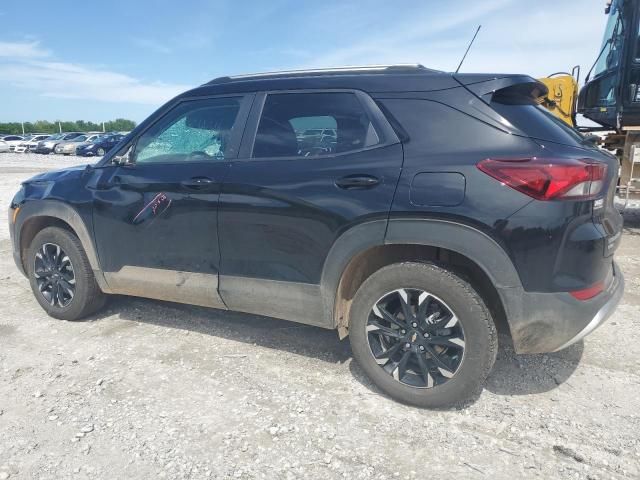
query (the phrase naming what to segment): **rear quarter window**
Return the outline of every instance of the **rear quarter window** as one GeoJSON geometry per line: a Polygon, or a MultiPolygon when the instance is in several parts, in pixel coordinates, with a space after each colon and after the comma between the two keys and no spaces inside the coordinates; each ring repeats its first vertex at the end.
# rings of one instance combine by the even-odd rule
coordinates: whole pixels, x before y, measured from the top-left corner
{"type": "Polygon", "coordinates": [[[511,124],[526,135],[537,139],[574,146],[581,146],[583,136],[575,130],[530,98],[524,97],[517,97],[496,93],[490,101],[490,106],[501,116],[511,124]]]}

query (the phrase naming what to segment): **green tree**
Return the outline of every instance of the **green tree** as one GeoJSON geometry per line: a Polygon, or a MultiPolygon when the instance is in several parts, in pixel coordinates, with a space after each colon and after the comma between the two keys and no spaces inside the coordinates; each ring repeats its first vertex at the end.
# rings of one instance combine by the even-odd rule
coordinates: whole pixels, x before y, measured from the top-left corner
{"type": "MultiPolygon", "coordinates": [[[[59,133],[59,123],[63,132],[78,131],[82,132],[95,131],[103,131],[103,124],[87,120],[66,121],[55,120],[53,122],[45,120],[38,120],[34,122],[24,122],[24,129],[25,133],[59,133]]],[[[136,122],[126,119],[118,118],[104,123],[105,131],[129,131],[136,127],[136,122]]],[[[22,134],[22,124],[19,122],[0,122],[0,134],[22,134]]]]}

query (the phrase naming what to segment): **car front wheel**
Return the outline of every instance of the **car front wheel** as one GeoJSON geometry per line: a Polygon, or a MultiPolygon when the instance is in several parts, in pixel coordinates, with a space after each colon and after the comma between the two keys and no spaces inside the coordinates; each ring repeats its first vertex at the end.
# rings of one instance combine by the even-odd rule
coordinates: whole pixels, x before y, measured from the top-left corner
{"type": "Polygon", "coordinates": [[[356,294],[350,312],[349,336],[354,358],[377,386],[392,397],[404,403],[430,408],[449,407],[468,401],[480,390],[495,361],[497,350],[497,335],[494,323],[484,302],[471,285],[456,274],[442,266],[430,263],[406,262],[387,266],[372,274],[362,285],[356,294]]]}
{"type": "Polygon", "coordinates": [[[47,227],[38,233],[34,238],[27,253],[26,265],[31,287],[36,299],[43,309],[52,317],[67,320],[78,320],[96,311],[104,305],[106,297],[97,284],[87,257],[79,240],[71,231],[57,227],[47,227]]]}

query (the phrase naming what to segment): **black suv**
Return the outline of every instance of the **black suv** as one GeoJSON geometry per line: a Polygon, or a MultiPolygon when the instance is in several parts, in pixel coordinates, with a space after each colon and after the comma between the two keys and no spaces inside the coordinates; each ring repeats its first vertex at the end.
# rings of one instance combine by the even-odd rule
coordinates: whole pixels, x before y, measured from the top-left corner
{"type": "Polygon", "coordinates": [[[23,183],[10,208],[9,217],[15,262],[28,277],[38,303],[53,317],[75,321],[99,309],[110,292],[259,314],[338,330],[340,337],[349,336],[355,359],[378,386],[397,400],[433,408],[459,402],[475,394],[492,368],[498,347],[495,325],[505,319],[517,353],[557,351],[586,336],[613,312],[623,293],[623,277],[612,258],[621,238],[622,219],[612,205],[618,166],[614,157],[600,150],[535,103],[546,87],[527,75],[447,74],[416,65],[291,72],[219,78],[174,98],[135,129],[97,164],[41,174],[23,183]],[[304,133],[313,130],[333,132],[329,139],[304,133]]]}

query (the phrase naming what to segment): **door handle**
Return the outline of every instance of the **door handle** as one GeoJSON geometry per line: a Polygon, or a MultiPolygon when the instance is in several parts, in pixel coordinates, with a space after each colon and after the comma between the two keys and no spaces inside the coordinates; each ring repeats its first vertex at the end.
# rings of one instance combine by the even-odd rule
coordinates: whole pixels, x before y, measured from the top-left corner
{"type": "Polygon", "coordinates": [[[214,183],[213,179],[206,177],[193,177],[193,178],[180,182],[182,186],[189,188],[203,188],[208,186],[214,183]]]}
{"type": "Polygon", "coordinates": [[[362,189],[371,188],[379,184],[380,180],[376,177],[369,175],[350,175],[338,179],[335,183],[337,187],[344,189],[362,189]]]}

